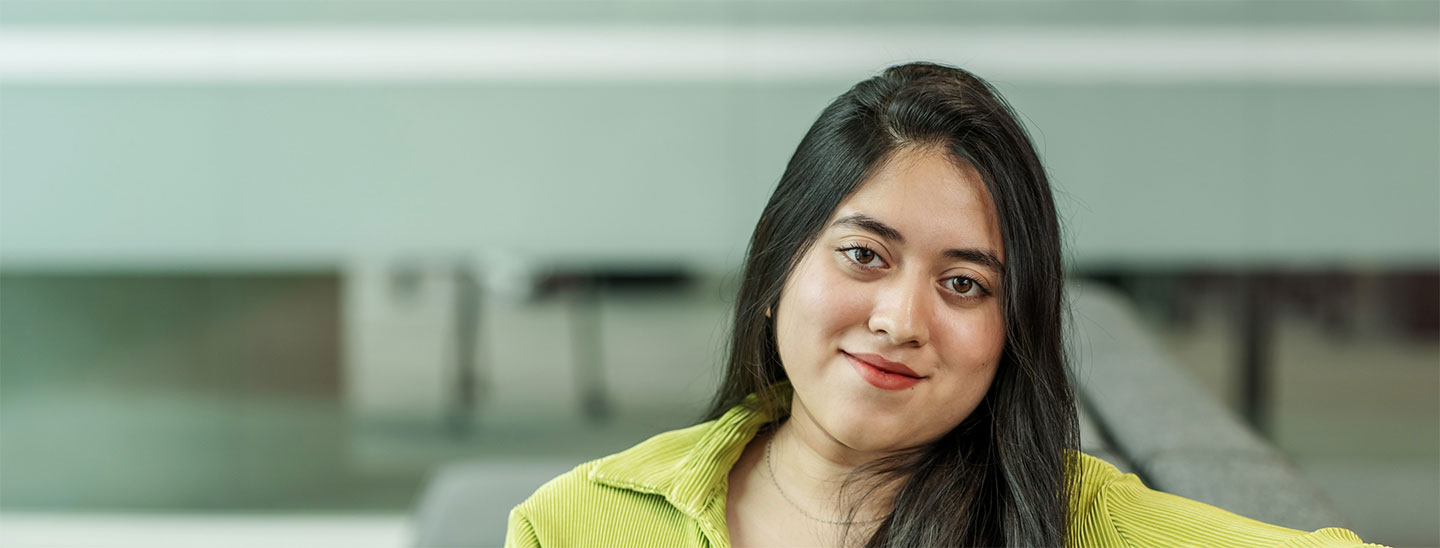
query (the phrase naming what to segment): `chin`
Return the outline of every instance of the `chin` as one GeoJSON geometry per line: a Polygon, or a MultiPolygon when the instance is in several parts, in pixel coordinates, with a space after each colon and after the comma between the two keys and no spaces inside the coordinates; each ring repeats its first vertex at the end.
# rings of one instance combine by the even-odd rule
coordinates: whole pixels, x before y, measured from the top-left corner
{"type": "Polygon", "coordinates": [[[840,430],[831,431],[831,435],[839,442],[852,450],[865,452],[886,451],[894,451],[907,445],[905,435],[897,436],[897,430],[889,425],[863,421],[851,421],[844,423],[840,430]]]}

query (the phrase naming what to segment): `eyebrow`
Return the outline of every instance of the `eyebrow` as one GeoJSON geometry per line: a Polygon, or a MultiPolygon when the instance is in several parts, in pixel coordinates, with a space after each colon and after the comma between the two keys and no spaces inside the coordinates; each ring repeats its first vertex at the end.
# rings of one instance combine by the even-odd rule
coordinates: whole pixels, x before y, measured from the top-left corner
{"type": "MultiPolygon", "coordinates": [[[[850,225],[871,232],[881,237],[902,244],[906,243],[904,237],[895,229],[886,224],[863,213],[856,213],[841,218],[835,221],[831,226],[839,226],[850,225]]],[[[947,258],[966,261],[978,264],[992,270],[997,276],[1004,273],[1004,264],[997,258],[995,254],[987,250],[969,248],[967,249],[947,249],[941,254],[947,258]]]]}

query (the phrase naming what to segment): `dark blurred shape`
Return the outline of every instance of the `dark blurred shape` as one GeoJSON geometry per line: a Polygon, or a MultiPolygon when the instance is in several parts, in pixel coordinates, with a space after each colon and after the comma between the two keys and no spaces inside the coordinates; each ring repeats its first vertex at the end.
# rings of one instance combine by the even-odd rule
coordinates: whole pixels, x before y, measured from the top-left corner
{"type": "Polygon", "coordinates": [[[1382,288],[1386,310],[1390,312],[1387,316],[1396,331],[1412,337],[1434,340],[1440,337],[1440,271],[1400,272],[1385,276],[1380,284],[1382,288]]]}

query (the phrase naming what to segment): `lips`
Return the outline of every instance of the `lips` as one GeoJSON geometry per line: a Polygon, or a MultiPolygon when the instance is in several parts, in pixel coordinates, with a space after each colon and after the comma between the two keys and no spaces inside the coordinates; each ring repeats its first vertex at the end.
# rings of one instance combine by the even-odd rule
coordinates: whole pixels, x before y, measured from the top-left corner
{"type": "Polygon", "coordinates": [[[886,372],[916,378],[924,378],[903,363],[890,361],[877,354],[852,354],[846,353],[872,366],[886,372]]]}
{"type": "Polygon", "coordinates": [[[897,362],[892,362],[873,354],[864,354],[854,355],[841,351],[858,376],[874,387],[889,391],[898,391],[908,389],[923,381],[925,377],[916,376],[913,370],[897,362]],[[872,362],[867,360],[875,360],[879,363],[872,362]]]}

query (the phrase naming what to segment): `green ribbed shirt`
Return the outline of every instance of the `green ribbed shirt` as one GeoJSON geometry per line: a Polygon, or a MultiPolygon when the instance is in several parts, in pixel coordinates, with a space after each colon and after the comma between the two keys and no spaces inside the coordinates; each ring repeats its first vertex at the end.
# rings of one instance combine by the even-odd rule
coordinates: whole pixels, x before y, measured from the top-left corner
{"type": "MultiPolygon", "coordinates": [[[[729,548],[730,544],[726,522],[726,500],[729,472],[751,439],[770,419],[742,404],[713,421],[658,435],[625,451],[583,464],[545,484],[509,514],[506,547],[648,546],[729,548]]],[[[1124,474],[1106,461],[1081,453],[1081,487],[1074,497],[1068,547],[1114,547],[1189,546],[1213,548],[1293,548],[1378,546],[1363,543],[1351,530],[1330,527],[1309,533],[1253,520],[1197,501],[1149,489],[1135,474],[1124,474]]]]}

